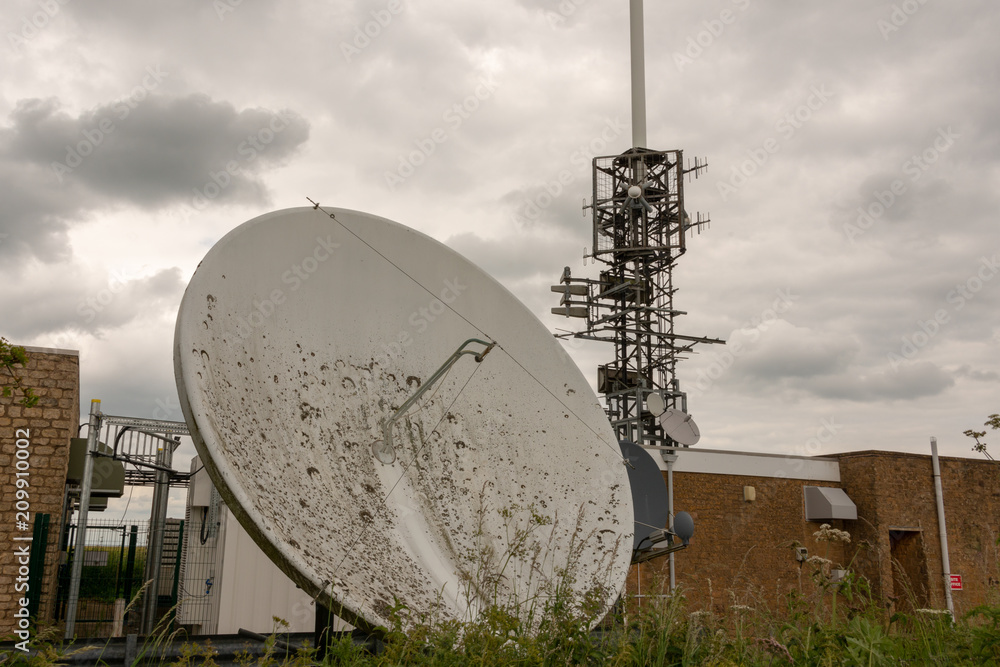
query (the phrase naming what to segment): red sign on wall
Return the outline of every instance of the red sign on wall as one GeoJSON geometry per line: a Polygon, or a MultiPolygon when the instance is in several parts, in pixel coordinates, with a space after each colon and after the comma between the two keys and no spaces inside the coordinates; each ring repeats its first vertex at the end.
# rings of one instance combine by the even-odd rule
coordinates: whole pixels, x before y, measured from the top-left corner
{"type": "Polygon", "coordinates": [[[949,576],[950,590],[963,590],[962,575],[958,574],[950,574],[949,576]]]}

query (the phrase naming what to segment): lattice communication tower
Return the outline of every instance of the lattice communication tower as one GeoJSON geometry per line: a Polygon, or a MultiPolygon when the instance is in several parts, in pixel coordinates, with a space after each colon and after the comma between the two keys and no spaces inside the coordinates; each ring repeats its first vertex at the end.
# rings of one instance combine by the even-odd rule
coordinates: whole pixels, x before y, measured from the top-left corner
{"type": "Polygon", "coordinates": [[[683,335],[675,332],[674,317],[685,313],[674,308],[673,264],[686,251],[686,236],[690,230],[700,231],[710,220],[698,213],[693,221],[685,211],[684,178],[696,176],[708,166],[699,158],[685,167],[681,150],[655,151],[643,148],[633,148],[619,155],[593,159],[593,197],[591,205],[593,224],[593,250],[588,256],[604,265],[597,279],[573,277],[568,266],[552,291],[562,293],[560,307],[551,309],[553,313],[586,320],[584,331],[557,333],[560,338],[577,338],[612,342],[615,349],[614,361],[598,366],[598,391],[605,397],[607,414],[620,439],[642,444],[672,447],[677,445],[665,435],[655,415],[646,409],[646,400],[653,392],[660,394],[666,407],[687,411],[686,399],[676,376],[676,363],[698,343],[725,343],[718,339],[683,335]]]}

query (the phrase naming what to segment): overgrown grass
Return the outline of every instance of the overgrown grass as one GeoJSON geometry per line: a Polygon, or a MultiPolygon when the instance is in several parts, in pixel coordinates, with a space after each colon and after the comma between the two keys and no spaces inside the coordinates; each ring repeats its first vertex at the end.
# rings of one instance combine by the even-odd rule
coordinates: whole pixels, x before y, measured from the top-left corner
{"type": "MultiPolygon", "coordinates": [[[[626,614],[618,608],[598,632],[589,630],[593,618],[562,611],[551,604],[538,627],[529,630],[511,609],[491,606],[474,621],[462,623],[452,621],[414,626],[406,634],[402,630],[403,609],[397,610],[392,627],[386,629],[382,652],[375,656],[346,637],[330,646],[324,665],[369,666],[409,665],[442,667],[464,665],[613,665],[618,667],[656,665],[987,665],[1000,664],[1000,605],[983,605],[953,622],[948,615],[924,610],[886,617],[881,600],[871,598],[864,583],[849,576],[850,598],[841,593],[840,618],[832,618],[829,592],[823,605],[792,591],[781,610],[732,604],[723,614],[701,611],[690,612],[682,593],[653,599],[626,614]]],[[[60,664],[68,655],[53,632],[41,632],[31,643],[38,653],[30,657],[14,652],[2,664],[48,666],[60,664]]],[[[317,665],[314,648],[293,653],[274,649],[277,632],[267,642],[263,659],[244,655],[238,664],[264,667],[317,665]]],[[[194,638],[184,643],[181,657],[159,664],[216,665],[214,649],[206,641],[194,638]]],[[[165,645],[180,638],[163,625],[140,651],[141,659],[157,661],[165,645]]]]}
{"type": "MultiPolygon", "coordinates": [[[[479,579],[467,583],[480,591],[481,611],[473,620],[441,620],[433,613],[414,611],[397,602],[375,654],[346,637],[333,642],[321,664],[314,648],[279,649],[287,623],[276,618],[275,633],[264,643],[264,656],[237,655],[237,665],[267,667],[305,667],[309,665],[381,666],[409,665],[435,667],[475,665],[505,666],[606,665],[621,667],[660,665],[868,665],[1000,665],[1000,591],[995,587],[987,593],[990,604],[981,605],[957,620],[937,610],[922,609],[888,615],[886,601],[873,595],[867,581],[846,567],[847,576],[835,582],[833,564],[827,557],[807,560],[815,586],[806,594],[797,589],[789,592],[771,609],[754,590],[731,596],[730,605],[721,611],[690,609],[681,588],[672,595],[645,597],[641,605],[619,604],[603,620],[605,593],[598,585],[581,594],[572,573],[573,560],[541,584],[527,603],[494,597],[512,556],[534,558],[523,550],[530,534],[551,523],[528,507],[529,519],[509,534],[507,555],[483,548],[469,568],[479,579]]],[[[206,639],[185,639],[170,628],[169,614],[142,646],[136,664],[217,665],[217,652],[206,639]],[[164,659],[166,647],[181,644],[178,658],[164,659]]],[[[2,664],[47,667],[63,663],[68,656],[54,631],[42,631],[32,640],[33,656],[15,652],[0,657],[2,664]]],[[[820,542],[849,542],[849,534],[824,526],[815,535],[820,542]]]]}
{"type": "Polygon", "coordinates": [[[923,611],[886,618],[880,601],[870,599],[858,583],[851,605],[836,622],[830,617],[831,605],[818,608],[810,601],[792,592],[783,611],[734,605],[721,615],[703,611],[689,613],[682,594],[648,603],[625,619],[620,613],[602,633],[591,633],[580,622],[566,626],[557,616],[550,627],[535,633],[524,632],[512,614],[494,608],[473,623],[424,626],[411,633],[389,632],[382,655],[372,655],[346,638],[332,646],[326,664],[368,666],[411,665],[443,666],[460,665],[569,665],[584,664],[626,666],[665,665],[1000,665],[1000,606],[982,606],[953,623],[948,615],[923,611]]]}

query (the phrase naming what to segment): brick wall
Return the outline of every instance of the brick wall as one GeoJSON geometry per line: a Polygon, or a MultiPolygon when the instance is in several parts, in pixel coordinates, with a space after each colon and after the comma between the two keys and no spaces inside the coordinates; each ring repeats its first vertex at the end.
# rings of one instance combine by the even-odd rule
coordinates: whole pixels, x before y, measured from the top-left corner
{"type": "MultiPolygon", "coordinates": [[[[29,354],[28,366],[17,370],[25,385],[33,388],[40,399],[36,407],[26,409],[18,404],[19,396],[0,398],[0,636],[15,630],[14,612],[18,609],[17,600],[24,595],[14,591],[19,567],[14,551],[17,547],[27,543],[13,540],[17,536],[31,536],[31,528],[18,530],[16,512],[16,441],[27,433],[29,443],[29,524],[33,524],[36,514],[50,514],[50,521],[40,619],[49,620],[53,611],[47,601],[54,596],[58,563],[58,537],[69,452],[69,439],[76,435],[79,422],[79,361],[77,352],[39,348],[26,348],[29,354]]],[[[0,376],[0,387],[9,384],[10,379],[5,370],[0,376]]]]}
{"type": "MultiPolygon", "coordinates": [[[[884,452],[858,452],[840,456],[843,488],[858,506],[859,519],[853,529],[863,537],[863,548],[857,559],[857,567],[887,599],[894,603],[893,608],[905,608],[909,593],[892,560],[891,530],[918,533],[917,543],[926,572],[927,602],[931,607],[945,608],[945,594],[931,456],[884,452]]],[[[1000,531],[1000,466],[983,459],[940,457],[951,572],[963,576],[963,590],[952,592],[957,615],[987,601],[990,591],[1000,590],[1000,563],[996,541],[1000,531]]],[[[906,551],[900,546],[897,553],[902,556],[906,551]]]]}
{"type": "MultiPolygon", "coordinates": [[[[780,610],[786,593],[797,589],[809,596],[815,589],[809,565],[799,567],[791,548],[795,542],[807,547],[810,555],[826,556],[869,580],[875,597],[885,600],[887,612],[921,606],[945,608],[944,585],[931,460],[930,456],[888,452],[859,452],[840,455],[840,482],[746,475],[674,472],[674,509],[690,512],[695,521],[695,533],[690,548],[675,554],[676,582],[684,590],[690,611],[709,608],[722,613],[730,604],[761,605],[780,610]],[[842,487],[858,508],[858,520],[828,522],[852,535],[848,546],[818,542],[813,535],[821,523],[805,521],[803,485],[842,487]],[[744,501],[743,486],[755,487],[756,501],[744,501]]],[[[1000,532],[1000,466],[984,459],[942,457],[941,461],[951,572],[963,575],[964,590],[952,593],[957,616],[1000,593],[1000,557],[996,540],[1000,532]]],[[[633,568],[628,581],[628,593],[656,594],[664,592],[669,579],[666,557],[633,568]]]]}
{"type": "MultiPolygon", "coordinates": [[[[782,606],[782,599],[790,590],[797,589],[808,595],[814,591],[811,565],[800,565],[794,556],[793,545],[797,543],[807,548],[810,555],[824,556],[839,564],[845,563],[842,545],[817,541],[812,534],[820,528],[819,522],[805,522],[803,485],[837,486],[828,482],[769,477],[695,473],[674,473],[674,505],[676,511],[688,511],[695,520],[695,533],[690,547],[675,554],[676,581],[687,597],[689,610],[708,609],[721,613],[731,604],[753,605],[764,604],[773,610],[782,606]],[[754,486],[756,498],[752,503],[744,500],[744,486],[754,486]]],[[[669,577],[667,558],[662,558],[639,566],[643,594],[660,593],[669,577]]],[[[634,566],[629,583],[630,592],[635,593],[636,574],[634,566]]],[[[843,528],[842,522],[832,521],[831,526],[843,528]]]]}
{"type": "Polygon", "coordinates": [[[889,600],[894,594],[890,556],[889,532],[880,528],[883,524],[881,495],[884,491],[879,484],[878,477],[870,467],[869,457],[863,454],[842,456],[840,462],[842,486],[857,507],[859,519],[851,523],[848,529],[852,532],[854,552],[853,557],[853,568],[869,581],[873,596],[877,599],[889,600]]]}

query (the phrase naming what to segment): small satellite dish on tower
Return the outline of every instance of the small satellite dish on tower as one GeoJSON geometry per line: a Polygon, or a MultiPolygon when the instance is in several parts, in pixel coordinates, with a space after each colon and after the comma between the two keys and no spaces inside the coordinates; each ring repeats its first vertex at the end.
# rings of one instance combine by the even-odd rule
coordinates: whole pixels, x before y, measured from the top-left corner
{"type": "Polygon", "coordinates": [[[658,416],[659,422],[665,434],[674,441],[681,445],[688,446],[694,446],[700,439],[700,430],[691,416],[679,409],[667,409],[658,416]]]}
{"type": "Polygon", "coordinates": [[[191,279],[179,309],[174,344],[175,374],[182,408],[201,459],[227,505],[258,545],[296,584],[335,613],[362,629],[391,625],[392,611],[401,607],[442,620],[473,620],[491,604],[514,604],[525,614],[544,604],[571,565],[570,595],[599,595],[598,604],[607,611],[623,587],[630,563],[633,512],[626,471],[614,433],[585,377],[536,317],[499,283],[449,248],[411,229],[377,216],[342,209],[322,210],[318,205],[263,214],[233,230],[210,250],[191,279]],[[502,573],[483,572],[497,558],[508,559],[502,573]]]}

